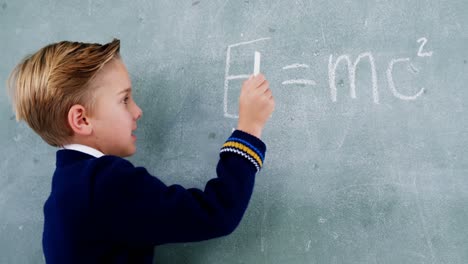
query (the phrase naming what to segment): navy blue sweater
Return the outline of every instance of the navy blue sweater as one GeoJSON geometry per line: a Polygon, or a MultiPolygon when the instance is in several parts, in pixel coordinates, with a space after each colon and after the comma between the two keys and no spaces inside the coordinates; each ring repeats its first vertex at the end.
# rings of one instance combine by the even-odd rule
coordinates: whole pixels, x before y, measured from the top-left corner
{"type": "Polygon", "coordinates": [[[47,263],[152,263],[154,246],[167,243],[200,241],[230,234],[238,225],[246,209],[252,193],[256,172],[262,167],[266,148],[265,144],[259,139],[249,134],[236,130],[221,148],[219,161],[216,168],[217,177],[208,181],[204,189],[186,189],[179,185],[168,186],[150,174],[142,167],[135,167],[127,160],[114,156],[107,155],[97,158],[78,151],[61,149],[57,153],[56,169],[52,181],[51,193],[44,206],[43,250],[47,263]]]}

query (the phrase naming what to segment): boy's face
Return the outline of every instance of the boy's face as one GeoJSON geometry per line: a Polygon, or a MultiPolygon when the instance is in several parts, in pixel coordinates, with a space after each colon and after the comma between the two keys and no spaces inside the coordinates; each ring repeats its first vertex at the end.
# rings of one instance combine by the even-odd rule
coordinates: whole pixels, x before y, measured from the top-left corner
{"type": "Polygon", "coordinates": [[[89,118],[92,125],[93,146],[105,154],[123,157],[129,156],[135,153],[136,149],[136,138],[131,132],[137,128],[136,122],[142,116],[142,111],[135,102],[132,97],[131,82],[126,68],[123,62],[119,59],[114,59],[106,64],[102,70],[96,77],[93,84],[98,87],[95,93],[95,108],[92,116],[89,118]]]}

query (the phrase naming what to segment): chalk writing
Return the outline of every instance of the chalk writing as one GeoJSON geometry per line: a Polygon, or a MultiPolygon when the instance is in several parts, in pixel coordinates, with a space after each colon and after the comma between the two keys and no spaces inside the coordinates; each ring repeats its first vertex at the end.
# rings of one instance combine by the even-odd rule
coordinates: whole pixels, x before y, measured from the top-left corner
{"type": "Polygon", "coordinates": [[[261,38],[255,40],[244,42],[233,44],[228,46],[227,50],[226,63],[225,71],[224,92],[224,116],[230,118],[238,118],[238,115],[230,114],[228,112],[228,94],[229,82],[230,80],[241,79],[246,79],[250,76],[249,74],[239,75],[229,75],[230,66],[231,54],[231,49],[239,46],[251,44],[257,42],[267,40],[271,38],[261,38]]]}
{"type": "Polygon", "coordinates": [[[410,61],[410,59],[408,58],[400,58],[398,59],[394,59],[390,61],[387,71],[387,78],[390,89],[395,97],[399,98],[399,99],[408,101],[409,100],[416,100],[420,95],[424,93],[424,88],[421,88],[419,92],[416,94],[412,96],[406,96],[398,92],[395,86],[392,73],[393,73],[393,66],[397,63],[410,61]]]}
{"type": "Polygon", "coordinates": [[[432,51],[428,52],[424,52],[422,51],[424,47],[428,40],[424,37],[421,38],[416,41],[419,43],[421,42],[421,45],[418,51],[418,56],[421,57],[431,57],[433,53],[432,51]]]}
{"type": "MultiPolygon", "coordinates": [[[[313,86],[317,84],[316,83],[314,80],[304,79],[293,79],[291,80],[287,80],[282,82],[282,85],[301,84],[299,85],[309,85],[313,86]]],[[[289,65],[285,66],[281,69],[286,70],[301,68],[309,68],[309,65],[305,64],[294,63],[294,64],[289,65]]]]}
{"type": "Polygon", "coordinates": [[[310,66],[306,64],[302,64],[296,63],[294,64],[288,65],[283,67],[282,69],[285,70],[289,69],[302,68],[309,68],[310,66]]]}
{"type": "Polygon", "coordinates": [[[377,82],[377,76],[374,59],[372,53],[368,52],[360,54],[353,64],[351,64],[351,61],[348,55],[343,55],[337,58],[336,62],[333,65],[333,55],[330,55],[329,60],[328,68],[329,78],[329,82],[332,102],[336,102],[337,98],[337,91],[335,79],[336,79],[336,69],[338,65],[341,60],[346,60],[347,63],[348,73],[350,84],[350,94],[351,98],[356,99],[356,89],[355,85],[356,73],[356,68],[362,58],[368,57],[371,66],[372,78],[372,87],[374,103],[379,104],[379,98],[377,82]]]}
{"type": "Polygon", "coordinates": [[[297,79],[293,80],[287,80],[282,82],[282,85],[299,84],[305,85],[309,85],[313,86],[316,85],[316,82],[312,80],[304,79],[297,79]]]}
{"type": "MultiPolygon", "coordinates": [[[[353,62],[349,54],[343,54],[336,57],[332,54],[329,55],[328,64],[328,84],[330,91],[330,98],[332,102],[337,102],[337,97],[338,91],[336,83],[336,72],[341,62],[344,62],[348,72],[350,95],[351,99],[356,99],[356,78],[357,68],[364,59],[369,62],[371,77],[371,85],[373,101],[376,105],[380,103],[379,90],[376,63],[372,52],[368,51],[359,54],[353,62]]],[[[418,92],[412,95],[406,95],[400,92],[396,87],[393,74],[394,68],[397,64],[404,63],[408,64],[408,70],[414,73],[419,73],[419,70],[414,67],[411,63],[411,59],[407,57],[402,58],[392,58],[389,62],[386,71],[386,76],[389,89],[396,98],[406,101],[415,100],[425,92],[425,88],[421,88],[418,92]]],[[[270,40],[270,38],[260,38],[255,40],[229,45],[227,49],[224,86],[224,116],[228,118],[238,118],[237,114],[228,113],[228,99],[229,81],[239,79],[247,79],[251,74],[230,75],[231,57],[232,48],[239,47],[245,45],[250,45],[262,41],[270,40]]],[[[317,86],[317,81],[309,79],[292,79],[282,81],[281,85],[290,85],[317,86]]],[[[425,47],[428,42],[427,38],[421,36],[417,41],[420,45],[417,51],[417,57],[432,57],[434,51],[425,51],[425,47]]],[[[301,63],[294,63],[282,67],[283,71],[303,68],[307,69],[311,67],[307,64],[301,63]]],[[[341,87],[344,82],[340,79],[341,87]]],[[[256,61],[259,63],[259,56],[256,61]]]]}

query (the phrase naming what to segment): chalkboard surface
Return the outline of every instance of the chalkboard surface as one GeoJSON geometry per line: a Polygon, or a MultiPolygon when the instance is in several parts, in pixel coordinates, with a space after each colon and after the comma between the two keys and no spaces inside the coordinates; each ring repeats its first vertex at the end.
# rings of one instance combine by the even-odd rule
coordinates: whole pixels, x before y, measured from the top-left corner
{"type": "MultiPolygon", "coordinates": [[[[253,72],[255,50],[261,54],[260,67],[269,80],[276,100],[276,109],[262,136],[268,147],[264,168],[258,175],[252,200],[241,224],[232,235],[204,242],[163,246],[155,249],[155,263],[468,263],[468,251],[468,3],[464,0],[440,1],[360,1],[356,0],[292,1],[217,0],[213,1],[116,1],[0,0],[0,79],[3,85],[9,73],[20,59],[47,44],[63,40],[104,43],[119,37],[122,45],[121,52],[132,78],[136,100],[145,112],[138,129],[138,152],[129,160],[144,167],[168,184],[180,183],[186,187],[203,187],[205,182],[214,176],[219,149],[237,123],[237,106],[240,85],[245,77],[253,72]]],[[[0,100],[0,263],[44,263],[41,245],[43,218],[42,206],[50,191],[51,176],[55,165],[55,149],[45,144],[23,123],[16,123],[6,92],[1,92],[0,100]]]]}

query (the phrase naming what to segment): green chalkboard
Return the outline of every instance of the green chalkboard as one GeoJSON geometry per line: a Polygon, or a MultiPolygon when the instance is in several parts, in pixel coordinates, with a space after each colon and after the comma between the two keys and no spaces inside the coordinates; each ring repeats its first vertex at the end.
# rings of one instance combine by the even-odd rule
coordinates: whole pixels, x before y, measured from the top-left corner
{"type": "MultiPolygon", "coordinates": [[[[116,1],[0,0],[0,81],[4,84],[9,73],[20,59],[49,43],[65,40],[106,43],[115,38],[121,39],[121,52],[132,78],[136,100],[145,112],[137,130],[138,152],[129,160],[144,167],[168,184],[179,183],[187,187],[203,187],[205,182],[214,176],[219,149],[237,123],[237,102],[242,79],[253,72],[255,50],[261,54],[260,68],[267,77],[276,100],[276,109],[262,136],[268,147],[264,168],[258,175],[252,200],[241,224],[232,235],[204,242],[163,246],[155,249],[155,263],[443,263],[460,264],[468,262],[468,14],[468,2],[464,0],[440,1],[405,0],[387,1],[330,0],[264,1],[204,1],[116,1]]],[[[41,245],[43,218],[42,206],[49,193],[56,149],[45,144],[24,123],[16,123],[6,92],[1,92],[0,100],[0,263],[44,263],[41,245]]]]}

